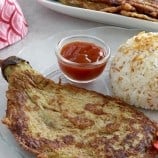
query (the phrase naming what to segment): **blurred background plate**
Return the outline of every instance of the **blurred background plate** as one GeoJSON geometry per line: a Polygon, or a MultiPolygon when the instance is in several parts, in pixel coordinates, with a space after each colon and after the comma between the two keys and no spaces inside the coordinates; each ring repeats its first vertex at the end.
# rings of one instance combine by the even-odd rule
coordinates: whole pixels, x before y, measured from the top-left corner
{"type": "Polygon", "coordinates": [[[158,22],[153,22],[145,20],[129,17],[124,16],[115,14],[98,11],[87,9],[80,8],[76,7],[69,6],[62,4],[56,0],[37,0],[39,3],[48,8],[61,13],[75,17],[92,21],[103,23],[108,25],[112,25],[117,26],[131,28],[139,28],[150,31],[158,31],[158,22]]]}

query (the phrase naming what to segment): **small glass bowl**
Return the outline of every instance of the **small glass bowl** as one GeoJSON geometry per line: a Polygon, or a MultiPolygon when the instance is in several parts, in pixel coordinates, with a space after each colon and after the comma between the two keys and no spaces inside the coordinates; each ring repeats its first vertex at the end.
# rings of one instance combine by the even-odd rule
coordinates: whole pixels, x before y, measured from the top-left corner
{"type": "Polygon", "coordinates": [[[57,58],[59,66],[64,76],[69,80],[73,82],[80,83],[88,83],[93,81],[99,77],[102,73],[103,72],[110,57],[110,49],[108,45],[106,45],[104,41],[100,39],[93,36],[85,35],[74,35],[63,38],[62,41],[61,39],[55,48],[55,51],[57,58]],[[71,43],[73,42],[84,42],[92,44],[94,44],[99,47],[104,51],[104,58],[95,62],[87,63],[80,63],[71,61],[67,59],[61,55],[62,48],[66,45],[71,43]]]}

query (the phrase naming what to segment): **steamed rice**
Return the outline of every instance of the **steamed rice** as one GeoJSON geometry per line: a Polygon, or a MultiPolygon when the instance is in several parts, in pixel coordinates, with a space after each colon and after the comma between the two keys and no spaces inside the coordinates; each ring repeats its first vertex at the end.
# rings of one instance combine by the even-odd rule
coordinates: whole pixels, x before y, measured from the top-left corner
{"type": "Polygon", "coordinates": [[[130,39],[127,42],[121,45],[118,51],[118,52],[112,61],[110,69],[110,78],[112,87],[113,95],[118,97],[128,103],[133,105],[147,109],[158,109],[158,33],[153,33],[151,32],[149,33],[142,32],[135,36],[130,39]]]}

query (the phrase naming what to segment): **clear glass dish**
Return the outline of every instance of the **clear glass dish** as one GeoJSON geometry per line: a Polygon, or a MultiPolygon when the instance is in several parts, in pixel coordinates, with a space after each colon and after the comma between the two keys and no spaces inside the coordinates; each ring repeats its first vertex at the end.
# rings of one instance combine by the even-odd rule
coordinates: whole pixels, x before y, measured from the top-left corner
{"type": "Polygon", "coordinates": [[[61,39],[55,48],[55,51],[57,58],[58,63],[60,68],[62,72],[66,78],[73,82],[80,83],[86,83],[91,82],[97,79],[102,73],[106,67],[106,65],[110,57],[110,49],[108,45],[102,40],[93,36],[91,36],[82,34],[80,35],[76,35],[68,36],[64,38],[61,39]],[[64,57],[62,53],[66,53],[64,57]]]}

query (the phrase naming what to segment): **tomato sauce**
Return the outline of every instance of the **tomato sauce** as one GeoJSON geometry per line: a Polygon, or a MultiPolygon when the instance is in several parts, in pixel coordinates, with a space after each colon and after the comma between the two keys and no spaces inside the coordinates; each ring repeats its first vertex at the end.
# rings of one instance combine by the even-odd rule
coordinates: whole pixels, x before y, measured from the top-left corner
{"type": "Polygon", "coordinates": [[[59,61],[59,63],[60,67],[67,76],[75,80],[85,81],[87,80],[91,80],[97,77],[103,71],[106,64],[104,61],[104,63],[91,65],[90,63],[94,63],[99,61],[103,59],[106,55],[106,54],[105,50],[98,46],[92,43],[84,42],[71,42],[73,43],[66,44],[61,50],[61,55],[66,59],[73,62],[77,63],[79,64],[69,64],[65,62],[61,61],[59,61]]]}
{"type": "Polygon", "coordinates": [[[104,58],[105,56],[104,50],[101,48],[93,44],[84,42],[74,42],[70,43],[66,45],[62,48],[61,55],[65,58],[73,62],[80,63],[91,63],[96,62],[104,58]]]}

